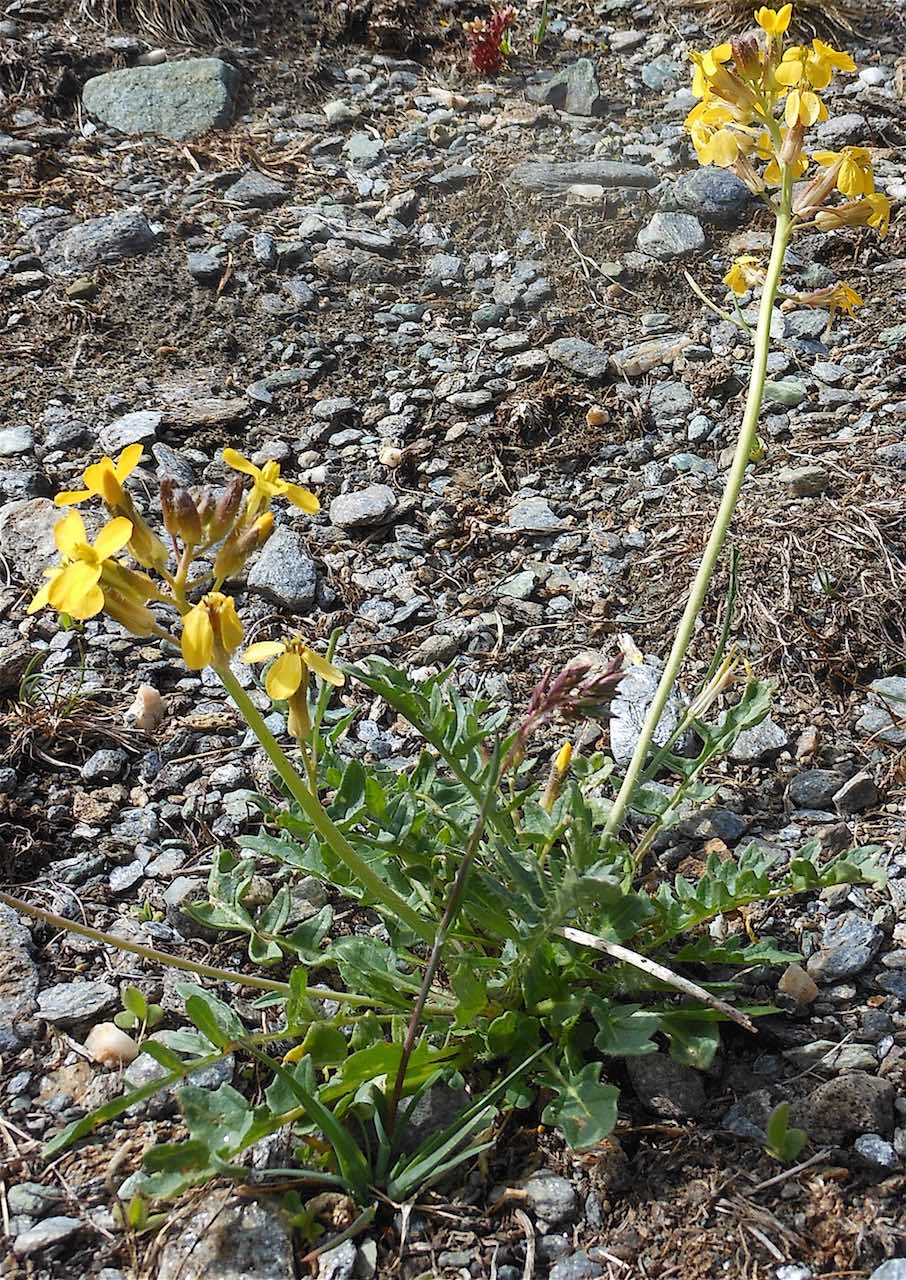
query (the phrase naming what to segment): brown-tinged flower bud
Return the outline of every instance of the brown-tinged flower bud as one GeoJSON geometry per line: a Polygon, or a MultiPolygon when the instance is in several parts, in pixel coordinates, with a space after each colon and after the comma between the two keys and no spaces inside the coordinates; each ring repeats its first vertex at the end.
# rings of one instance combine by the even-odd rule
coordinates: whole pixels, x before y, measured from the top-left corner
{"type": "Polygon", "coordinates": [[[273,532],[274,521],[272,512],[265,512],[251,526],[235,527],[228,535],[218,552],[214,564],[214,578],[217,583],[232,577],[241,571],[252,554],[264,544],[273,532]]]}
{"type": "Polygon", "coordinates": [[[802,151],[805,133],[805,125],[798,121],[792,127],[788,129],[784,138],[779,157],[781,163],[787,166],[794,165],[801,155],[802,151]]]}
{"type": "Polygon", "coordinates": [[[178,487],[172,478],[166,477],[160,484],[160,493],[164,527],[173,536],[192,546],[197,546],[202,540],[202,525],[200,516],[194,500],[186,489],[178,487]]]}
{"type": "Polygon", "coordinates": [[[232,528],[238,515],[243,498],[244,480],[242,475],[237,475],[232,478],[215,503],[206,532],[211,542],[216,542],[223,538],[232,528]]]}
{"type": "Polygon", "coordinates": [[[198,513],[203,527],[207,526],[213,514],[215,503],[215,499],[210,489],[206,487],[198,493],[195,500],[198,513]]]}
{"type": "Polygon", "coordinates": [[[749,79],[754,79],[760,77],[762,71],[761,52],[757,41],[752,37],[741,37],[731,43],[734,63],[737,73],[749,79]]]}

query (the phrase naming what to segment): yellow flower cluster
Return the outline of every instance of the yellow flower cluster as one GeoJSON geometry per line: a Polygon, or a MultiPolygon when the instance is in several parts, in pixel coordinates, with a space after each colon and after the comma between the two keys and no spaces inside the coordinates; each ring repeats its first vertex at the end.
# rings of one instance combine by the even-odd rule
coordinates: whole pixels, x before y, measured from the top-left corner
{"type": "MultiPolygon", "coordinates": [[[[851,56],[817,37],[808,45],[784,45],[793,15],[792,3],[777,8],[762,6],[753,14],[762,34],[759,40],[752,35],[689,54],[693,63],[692,91],[699,100],[689,113],[685,122],[700,164],[730,168],[777,212],[784,206],[790,217],[792,231],[809,224],[825,231],[869,225],[883,238],[889,227],[891,200],[875,190],[871,153],[866,147],[846,146],[839,151],[817,150],[809,156],[805,149],[806,129],[829,117],[820,95],[837,73],[853,73],[857,68],[851,56]],[[781,187],[780,204],[775,204],[766,194],[771,187],[781,187]],[[814,175],[802,185],[793,185],[814,166],[814,175]],[[846,203],[833,203],[837,196],[844,196],[846,203]]],[[[740,296],[763,281],[764,271],[752,256],[738,257],[723,280],[728,289],[740,296]]],[[[862,301],[854,291],[840,284],[828,296],[832,301],[810,303],[848,312],[862,301]]],[[[819,298],[825,290],[800,298],[819,298]]]]}
{"type": "MultiPolygon", "coordinates": [[[[244,641],[244,631],[233,598],[222,591],[224,582],[239,573],[274,530],[274,518],[270,508],[274,498],[283,498],[310,515],[319,512],[319,502],[311,492],[282,478],[279,463],[270,460],[259,468],[234,449],[224,449],[223,460],[238,474],[220,495],[191,492],[166,479],[160,485],[162,524],[172,543],[172,550],[139,513],[125,485],[143,457],[141,444],[127,446],[115,461],[107,456],[85,468],[81,488],[60,493],[55,504],[71,507],[97,497],[111,517],[91,542],[79,511],[72,510],[55,526],[54,535],[61,560],[45,573],[46,580],[27,607],[30,614],[48,606],[79,622],[105,613],[138,637],[155,636],[177,643],[149,606],[156,603],[176,614],[180,628],[179,647],[189,669],[223,668],[244,641]],[[158,580],[116,558],[127,549],[138,566],[153,571],[158,580]],[[202,554],[206,559],[197,576],[190,578],[193,565],[202,554]],[[246,477],[251,477],[251,488],[246,492],[246,477]]],[[[265,683],[271,698],[289,701],[291,722],[301,723],[300,700],[306,698],[310,673],[333,685],[343,684],[343,674],[296,636],[288,641],[252,645],[243,659],[253,663],[277,656],[265,683]]]]}

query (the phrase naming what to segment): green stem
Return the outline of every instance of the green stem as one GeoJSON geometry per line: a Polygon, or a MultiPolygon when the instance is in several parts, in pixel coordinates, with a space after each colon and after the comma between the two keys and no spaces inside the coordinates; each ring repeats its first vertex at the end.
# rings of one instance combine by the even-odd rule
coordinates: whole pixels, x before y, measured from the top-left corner
{"type": "Polygon", "coordinates": [[[754,348],[752,369],[742,425],[722,499],[656,692],[622,783],[608,816],[604,834],[613,837],[619,831],[644,766],[656,730],[681,668],[732,520],[756,439],[758,419],[763,399],[770,342],[770,327],[773,306],[779,285],[792,223],[791,207],[792,173],[784,166],[780,209],[778,213],[771,255],[763,288],[754,348]]]}
{"type": "Polygon", "coordinates": [[[436,927],[424,918],[404,899],[391,888],[356,852],[330,818],[318,799],[309,789],[289,761],[258,710],[227,666],[215,668],[224,686],[264,749],[279,776],[320,837],[374,899],[411,929],[426,943],[433,943],[436,927]]]}

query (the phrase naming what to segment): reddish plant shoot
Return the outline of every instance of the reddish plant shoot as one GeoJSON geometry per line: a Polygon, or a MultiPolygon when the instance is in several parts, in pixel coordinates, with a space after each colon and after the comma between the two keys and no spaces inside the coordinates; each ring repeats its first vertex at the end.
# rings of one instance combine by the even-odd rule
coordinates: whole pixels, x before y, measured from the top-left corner
{"type": "Polygon", "coordinates": [[[475,70],[481,74],[493,74],[502,70],[506,57],[505,35],[516,19],[516,9],[512,6],[504,6],[494,12],[488,20],[477,19],[464,25],[469,47],[470,59],[475,70]]]}

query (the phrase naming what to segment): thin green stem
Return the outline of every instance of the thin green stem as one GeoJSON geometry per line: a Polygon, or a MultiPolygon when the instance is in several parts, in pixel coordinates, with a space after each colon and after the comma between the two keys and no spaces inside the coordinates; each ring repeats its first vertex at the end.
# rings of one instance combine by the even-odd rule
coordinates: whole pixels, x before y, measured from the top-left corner
{"type": "Polygon", "coordinates": [[[791,206],[792,172],[784,166],[780,209],[777,218],[771,255],[763,288],[754,348],[752,369],[741,430],[722,499],[656,692],[622,783],[607,819],[604,835],[613,837],[618,833],[630,804],[658,725],[683,663],[734,514],[757,436],[758,419],[763,400],[769,350],[772,312],[779,285],[792,223],[791,206]]]}
{"type": "Polygon", "coordinates": [[[293,767],[264,721],[263,717],[227,666],[215,668],[224,686],[264,749],[279,776],[312,825],[318,835],[377,902],[411,929],[426,943],[432,943],[435,936],[435,924],[426,920],[364,861],[332,821],[320,802],[293,767]]]}

